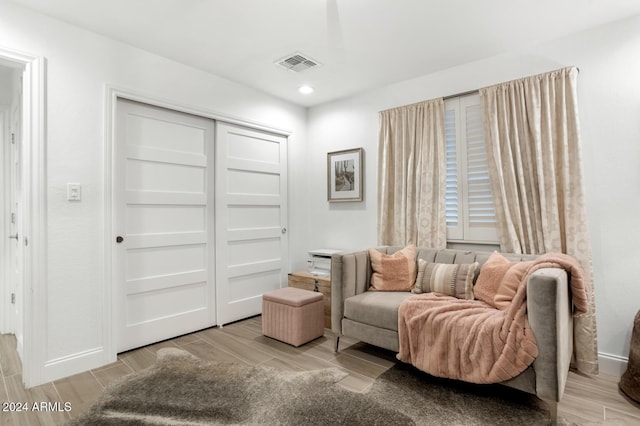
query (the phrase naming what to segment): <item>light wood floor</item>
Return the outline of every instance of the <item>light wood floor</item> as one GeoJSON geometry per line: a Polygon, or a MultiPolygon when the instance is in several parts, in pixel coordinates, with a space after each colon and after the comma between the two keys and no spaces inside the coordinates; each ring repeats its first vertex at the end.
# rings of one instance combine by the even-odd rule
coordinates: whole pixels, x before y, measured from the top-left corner
{"type": "MultiPolygon", "coordinates": [[[[155,361],[155,352],[160,348],[169,346],[182,348],[203,359],[238,362],[253,365],[261,364],[283,369],[296,370],[310,370],[338,366],[350,373],[340,384],[356,392],[366,391],[376,378],[396,363],[395,357],[391,352],[345,338],[341,338],[340,353],[333,352],[333,333],[327,329],[324,337],[297,348],[274,340],[261,335],[261,317],[255,317],[219,328],[212,328],[121,354],[115,363],[84,373],[26,390],[22,385],[20,362],[15,350],[15,338],[11,335],[0,335],[0,370],[2,377],[0,384],[0,402],[28,403],[31,411],[34,402],[52,402],[48,409],[38,412],[0,412],[0,425],[52,425],[61,424],[82,413],[97,399],[107,385],[127,374],[150,366],[155,361]],[[71,404],[71,411],[64,411],[64,402],[71,404]]],[[[569,422],[581,424],[606,421],[611,424],[640,425],[640,406],[631,402],[621,395],[617,387],[617,379],[601,375],[596,378],[579,375],[571,372],[562,402],[559,407],[559,415],[569,422]]]]}

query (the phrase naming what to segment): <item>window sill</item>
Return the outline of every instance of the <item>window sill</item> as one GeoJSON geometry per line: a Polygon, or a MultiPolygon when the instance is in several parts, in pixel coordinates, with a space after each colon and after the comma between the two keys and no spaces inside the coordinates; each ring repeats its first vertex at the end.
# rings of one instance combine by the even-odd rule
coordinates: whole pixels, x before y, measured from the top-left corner
{"type": "Polygon", "coordinates": [[[463,250],[486,251],[500,251],[500,244],[497,242],[468,241],[457,240],[447,240],[447,248],[454,249],[463,250]]]}

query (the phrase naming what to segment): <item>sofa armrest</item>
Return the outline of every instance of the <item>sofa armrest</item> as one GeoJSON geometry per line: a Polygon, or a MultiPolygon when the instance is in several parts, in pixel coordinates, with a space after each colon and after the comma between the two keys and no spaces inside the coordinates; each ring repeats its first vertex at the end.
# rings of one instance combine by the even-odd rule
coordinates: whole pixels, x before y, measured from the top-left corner
{"type": "Polygon", "coordinates": [[[573,321],[567,274],[563,269],[553,268],[543,268],[534,272],[529,278],[527,284],[527,306],[529,323],[537,342],[539,354],[533,364],[536,380],[536,394],[541,398],[553,401],[560,401],[565,387],[573,350],[573,321]]]}
{"type": "Polygon", "coordinates": [[[331,317],[332,331],[342,334],[342,321],[344,310],[344,300],[347,298],[363,292],[368,289],[370,284],[371,268],[368,250],[363,251],[333,253],[331,263],[331,317]]]}

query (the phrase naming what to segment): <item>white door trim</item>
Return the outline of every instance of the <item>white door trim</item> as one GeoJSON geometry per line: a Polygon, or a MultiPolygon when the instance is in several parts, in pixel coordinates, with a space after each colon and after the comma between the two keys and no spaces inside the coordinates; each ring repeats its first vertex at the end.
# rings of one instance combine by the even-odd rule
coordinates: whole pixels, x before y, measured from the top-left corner
{"type": "Polygon", "coordinates": [[[46,60],[42,57],[0,47],[0,59],[15,62],[24,66],[23,78],[22,121],[23,164],[22,175],[25,247],[24,252],[24,312],[23,349],[23,381],[26,387],[32,387],[44,382],[46,357],[47,327],[47,202],[46,136],[45,117],[46,60]]]}
{"type": "Polygon", "coordinates": [[[105,132],[103,176],[104,198],[104,231],[102,244],[104,261],[103,270],[103,298],[104,302],[103,319],[103,332],[105,353],[107,357],[104,363],[114,362],[117,358],[116,334],[117,330],[114,315],[114,308],[118,305],[117,292],[112,291],[113,246],[112,242],[115,237],[113,226],[114,188],[113,182],[114,172],[114,156],[116,129],[116,114],[117,100],[120,98],[139,102],[167,109],[181,112],[226,123],[235,124],[280,135],[287,137],[291,135],[291,131],[274,128],[270,126],[234,117],[160,98],[159,97],[108,84],[105,87],[105,132]]]}
{"type": "MultiPolygon", "coordinates": [[[[108,118],[112,116],[115,107],[113,102],[118,98],[122,98],[188,114],[231,124],[235,124],[257,130],[260,130],[284,136],[290,136],[292,131],[272,127],[265,124],[215,112],[197,107],[184,104],[170,100],[160,98],[156,96],[117,86],[108,84],[106,87],[106,95],[108,118]]],[[[111,131],[108,127],[113,125],[113,121],[107,121],[104,123],[110,123],[106,130],[111,131]]],[[[107,136],[112,135],[108,132],[107,136]]]]}

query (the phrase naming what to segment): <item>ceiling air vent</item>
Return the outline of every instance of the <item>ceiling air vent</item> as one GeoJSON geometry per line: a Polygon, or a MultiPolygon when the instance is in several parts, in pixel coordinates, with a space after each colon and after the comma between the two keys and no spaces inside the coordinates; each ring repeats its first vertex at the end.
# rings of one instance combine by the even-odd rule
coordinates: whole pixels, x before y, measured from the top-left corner
{"type": "Polygon", "coordinates": [[[276,64],[294,72],[300,72],[320,65],[318,62],[300,53],[294,53],[283,58],[277,61],[276,60],[276,64]]]}

